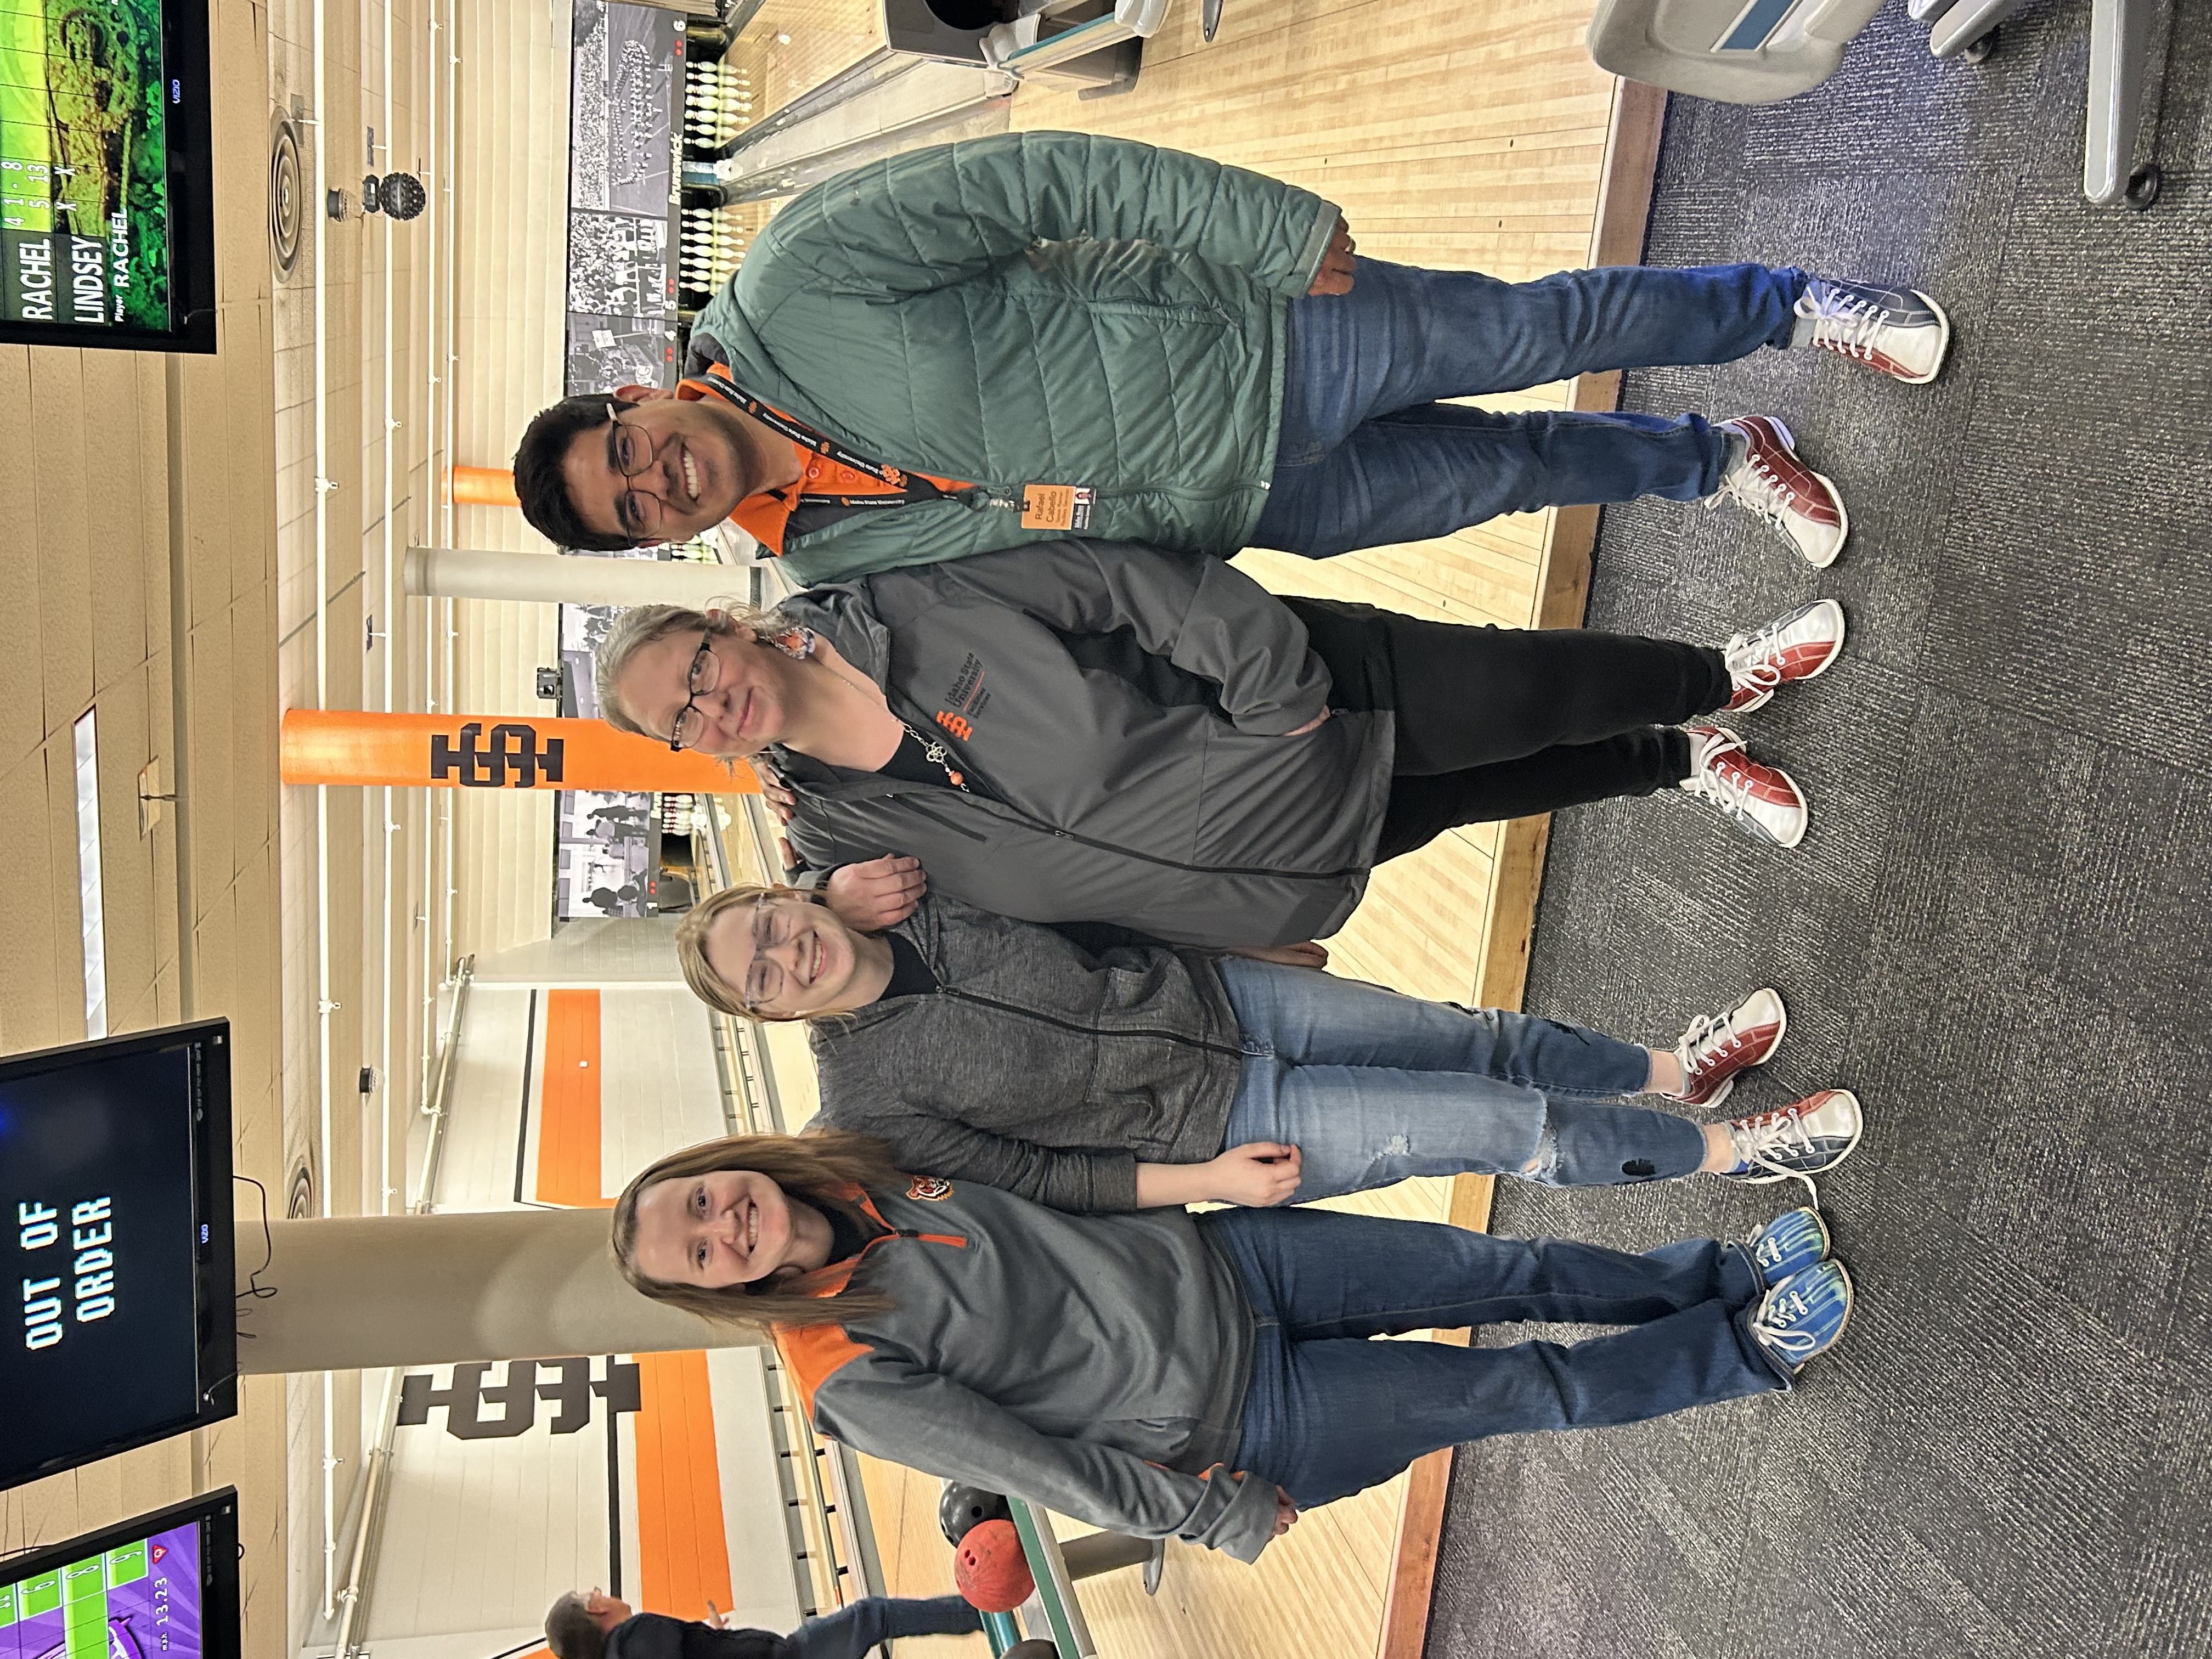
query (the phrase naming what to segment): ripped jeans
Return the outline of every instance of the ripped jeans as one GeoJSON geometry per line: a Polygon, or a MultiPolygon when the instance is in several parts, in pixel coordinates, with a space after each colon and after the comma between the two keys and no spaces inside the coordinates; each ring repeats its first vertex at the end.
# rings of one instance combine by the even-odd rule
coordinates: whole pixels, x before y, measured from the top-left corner
{"type": "Polygon", "coordinates": [[[1427,1001],[1315,970],[1224,957],[1218,965],[1241,1027],[1247,1060],[1225,1130],[1224,1148],[1255,1140],[1296,1144],[1303,1152],[1297,1203],[1389,1185],[1415,1176],[1500,1174],[1558,1186],[1623,1184],[1692,1174],[1706,1155],[1700,1126],[1672,1113],[1618,1103],[1645,1086],[1650,1059],[1644,1048],[1583,1028],[1509,1012],[1427,1001]]]}

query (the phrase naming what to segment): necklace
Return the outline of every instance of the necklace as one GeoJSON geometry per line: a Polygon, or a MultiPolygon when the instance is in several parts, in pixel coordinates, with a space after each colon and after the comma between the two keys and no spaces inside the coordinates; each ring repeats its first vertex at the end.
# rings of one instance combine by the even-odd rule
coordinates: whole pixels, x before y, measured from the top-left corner
{"type": "MultiPolygon", "coordinates": [[[[872,702],[867,690],[825,659],[817,656],[817,636],[811,628],[799,627],[769,638],[768,642],[798,661],[811,659],[858,694],[872,702]]],[[[893,716],[907,738],[915,744],[928,762],[943,770],[948,785],[963,793],[969,793],[963,773],[953,763],[956,758],[944,742],[916,732],[913,726],[894,713],[893,716]]],[[[886,696],[884,707],[890,712],[886,696]]]]}
{"type": "Polygon", "coordinates": [[[963,774],[953,765],[951,751],[944,744],[933,738],[924,737],[902,720],[900,723],[906,734],[918,744],[927,759],[944,771],[948,783],[957,790],[968,793],[963,774]]]}

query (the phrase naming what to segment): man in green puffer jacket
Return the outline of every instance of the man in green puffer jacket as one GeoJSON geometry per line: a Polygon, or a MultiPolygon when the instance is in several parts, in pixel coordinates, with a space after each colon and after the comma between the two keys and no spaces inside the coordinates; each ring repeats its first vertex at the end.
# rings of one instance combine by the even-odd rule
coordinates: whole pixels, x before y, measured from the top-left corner
{"type": "Polygon", "coordinates": [[[912,151],[842,176],[794,198],[759,235],[744,267],[698,319],[690,375],[678,389],[633,386],[556,404],[532,422],[514,460],[525,515],[556,544],[599,550],[688,538],[729,517],[753,533],[800,586],[1079,534],[1225,556],[1250,544],[1315,556],[1437,536],[1498,514],[1559,504],[1730,494],[1767,520],[1815,564],[1834,558],[1846,521],[1832,485],[1798,461],[1782,422],[1543,411],[1501,414],[1440,401],[1540,385],[1589,370],[1736,359],[1765,346],[1821,346],[1905,380],[1933,379],[1948,327],[1926,297],[1754,264],[1568,272],[1526,284],[1359,259],[1337,208],[1304,189],[1186,154],[1110,138],[1046,132],[1006,135],[912,151]]]}

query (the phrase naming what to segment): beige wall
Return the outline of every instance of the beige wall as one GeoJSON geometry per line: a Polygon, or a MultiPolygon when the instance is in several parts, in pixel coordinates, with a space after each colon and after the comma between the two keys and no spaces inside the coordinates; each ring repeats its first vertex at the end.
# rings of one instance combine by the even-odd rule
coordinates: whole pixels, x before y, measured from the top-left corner
{"type": "MultiPolygon", "coordinates": [[[[277,708],[381,708],[388,657],[394,707],[419,709],[427,701],[425,606],[386,598],[390,568],[426,527],[439,433],[429,375],[431,248],[444,234],[439,155],[432,153],[428,16],[422,0],[392,0],[392,108],[386,108],[385,8],[380,0],[323,0],[323,98],[316,99],[313,0],[273,0],[268,8],[266,112],[302,110],[308,163],[319,144],[329,184],[357,198],[372,125],[380,145],[376,171],[424,169],[432,213],[403,227],[359,215],[322,223],[322,452],[317,453],[317,256],[311,235],[293,272],[272,287],[274,396],[258,413],[274,422],[276,639],[271,654],[277,708]],[[326,662],[319,684],[316,639],[319,616],[326,662]],[[323,516],[321,573],[317,570],[316,508],[323,516]]],[[[444,974],[449,947],[436,933],[440,912],[425,902],[423,866],[440,825],[428,792],[398,792],[387,805],[380,790],[280,788],[272,792],[280,837],[283,1029],[282,1175],[305,1164],[316,1183],[310,1212],[356,1213],[380,1208],[385,1121],[399,1141],[397,1186],[404,1186],[404,1133],[417,1102],[427,1020],[422,988],[444,974]],[[380,1090],[364,1103],[356,1080],[362,1066],[378,1068],[380,1090]],[[388,963],[384,885],[387,858],[394,886],[388,963]],[[325,819],[326,867],[319,881],[318,797],[325,819]],[[328,1079],[331,1133],[326,1147],[321,1132],[324,1079],[328,1079]],[[318,941],[327,933],[328,981],[318,941]]],[[[323,1377],[307,1374],[285,1379],[289,1645],[313,1638],[325,1585],[324,1469],[331,1456],[334,1508],[348,1514],[363,1464],[362,1380],[345,1372],[332,1378],[331,1431],[325,1436],[323,1377]]],[[[267,264],[267,236],[258,215],[227,224],[231,237],[267,264]]]]}
{"type": "Polygon", "coordinates": [[[681,986],[673,938],[682,918],[669,916],[572,919],[548,939],[476,958],[475,980],[477,984],[525,983],[575,985],[647,983],[681,986]]]}
{"type": "MultiPolygon", "coordinates": [[[[197,360],[0,347],[0,438],[38,484],[10,549],[21,599],[0,615],[0,799],[14,831],[0,942],[0,1047],[21,1050],[83,1035],[70,725],[88,704],[99,709],[110,1027],[118,1031],[211,1014],[232,1019],[237,1168],[265,1183],[281,1214],[292,1160],[311,1151],[322,1053],[315,1003],[314,796],[279,787],[275,738],[281,708],[314,701],[312,619],[322,604],[331,634],[327,699],[336,708],[379,705],[384,651],[399,662],[398,706],[421,702],[422,641],[384,602],[385,281],[392,280],[397,547],[418,532],[431,434],[421,359],[426,222],[391,233],[356,222],[329,227],[327,259],[327,578],[315,587],[312,254],[282,287],[270,270],[265,188],[272,113],[298,91],[325,139],[332,182],[358,188],[368,123],[389,147],[379,170],[423,159],[419,9],[395,0],[396,110],[385,113],[379,0],[325,0],[328,95],[313,111],[307,5],[214,0],[219,355],[197,360]],[[149,836],[137,834],[137,777],[149,758],[178,800],[149,836]],[[362,622],[372,609],[387,638],[367,650],[362,622]]],[[[48,1542],[227,1481],[241,1486],[246,1645],[257,1656],[292,1649],[319,1585],[319,1381],[250,1378],[235,1421],[0,1496],[0,1549],[48,1542]]],[[[330,905],[336,1156],[315,1175],[341,1213],[375,1206],[377,1109],[411,1114],[422,1034],[419,904],[426,822],[420,798],[394,801],[398,835],[385,836],[381,799],[332,790],[330,905]],[[381,863],[388,838],[402,895],[392,976],[392,1065],[384,1091],[364,1112],[354,1087],[356,1066],[385,1064],[381,863]]],[[[356,1466],[349,1391],[341,1395],[341,1494],[356,1466]]],[[[258,1200],[244,1188],[242,1240],[252,1239],[258,1200]]]]}
{"type": "MultiPolygon", "coordinates": [[[[0,942],[0,1048],[16,1052],[83,1037],[71,726],[86,708],[98,707],[110,1030],[224,1014],[234,1025],[234,1103],[238,1168],[275,1184],[279,1178],[278,972],[271,301],[263,205],[268,134],[264,13],[246,0],[212,0],[219,355],[191,359],[0,345],[0,452],[15,457],[23,490],[8,540],[10,592],[0,611],[0,816],[9,828],[0,942]],[[150,759],[183,799],[149,836],[138,835],[137,776],[150,759]]],[[[281,1389],[249,1379],[237,1419],[0,1495],[0,1550],[52,1542],[227,1481],[242,1488],[246,1650],[271,1656],[285,1646],[281,1389]]]]}
{"type": "MultiPolygon", "coordinates": [[[[459,0],[457,34],[465,87],[458,130],[455,410],[454,457],[462,465],[506,466],[528,417],[562,394],[571,27],[568,0],[459,0]]],[[[470,791],[454,804],[461,871],[455,923],[459,949],[483,953],[548,937],[551,927],[552,797],[470,791]]],[[[456,706],[471,713],[547,712],[534,693],[534,670],[558,662],[554,606],[499,602],[454,601],[456,706]]],[[[512,507],[456,507],[450,511],[450,546],[550,551],[512,507]]]]}

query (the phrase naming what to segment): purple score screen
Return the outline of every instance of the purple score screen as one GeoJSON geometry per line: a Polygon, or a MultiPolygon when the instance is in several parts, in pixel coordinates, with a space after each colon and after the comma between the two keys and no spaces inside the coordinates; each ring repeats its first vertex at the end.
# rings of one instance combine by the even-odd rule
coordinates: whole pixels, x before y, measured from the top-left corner
{"type": "Polygon", "coordinates": [[[203,1659],[200,1528],[197,1522],[147,1536],[65,1566],[0,1584],[0,1659],[203,1659]]]}

